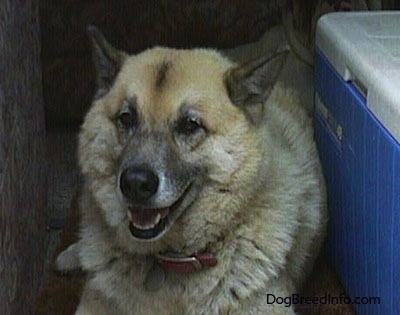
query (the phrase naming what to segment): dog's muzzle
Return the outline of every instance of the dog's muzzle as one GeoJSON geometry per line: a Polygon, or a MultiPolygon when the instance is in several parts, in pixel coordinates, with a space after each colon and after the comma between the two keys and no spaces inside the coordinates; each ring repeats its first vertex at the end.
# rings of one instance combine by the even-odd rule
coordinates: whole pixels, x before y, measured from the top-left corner
{"type": "Polygon", "coordinates": [[[149,208],[152,199],[158,193],[160,181],[157,175],[151,170],[144,168],[131,167],[124,170],[121,174],[119,181],[120,189],[124,197],[130,205],[128,208],[129,228],[130,232],[135,238],[143,240],[152,240],[158,238],[170,227],[177,216],[176,209],[180,207],[185,196],[190,187],[190,183],[187,188],[173,204],[163,206],[159,208],[149,208]]]}

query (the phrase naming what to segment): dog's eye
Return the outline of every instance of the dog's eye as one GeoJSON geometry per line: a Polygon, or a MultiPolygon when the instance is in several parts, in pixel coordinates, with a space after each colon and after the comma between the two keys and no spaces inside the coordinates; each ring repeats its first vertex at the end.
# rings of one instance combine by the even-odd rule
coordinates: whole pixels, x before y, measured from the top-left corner
{"type": "Polygon", "coordinates": [[[118,116],[118,120],[123,127],[129,129],[134,128],[136,127],[138,122],[136,113],[135,113],[131,111],[125,111],[119,114],[121,115],[118,116]]]}
{"type": "Polygon", "coordinates": [[[204,127],[200,119],[196,117],[183,117],[178,121],[177,126],[177,131],[179,134],[188,135],[194,134],[202,130],[204,130],[204,127]]]}

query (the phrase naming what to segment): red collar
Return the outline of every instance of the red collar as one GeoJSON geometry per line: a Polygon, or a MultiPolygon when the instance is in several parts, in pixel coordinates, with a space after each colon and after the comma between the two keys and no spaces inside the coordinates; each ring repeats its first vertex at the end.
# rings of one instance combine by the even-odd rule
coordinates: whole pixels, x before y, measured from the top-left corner
{"type": "Polygon", "coordinates": [[[158,260],[166,271],[172,271],[182,273],[189,273],[203,269],[203,267],[211,267],[217,265],[217,259],[214,254],[208,253],[193,254],[189,256],[185,256],[180,254],[174,253],[167,253],[163,254],[159,254],[155,255],[158,260]]]}

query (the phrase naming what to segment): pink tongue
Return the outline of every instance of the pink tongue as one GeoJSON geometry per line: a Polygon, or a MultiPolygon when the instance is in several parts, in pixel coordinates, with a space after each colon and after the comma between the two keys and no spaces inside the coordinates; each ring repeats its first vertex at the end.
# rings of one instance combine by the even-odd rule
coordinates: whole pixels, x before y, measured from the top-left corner
{"type": "Polygon", "coordinates": [[[155,221],[158,214],[160,214],[162,219],[166,217],[169,213],[169,208],[163,208],[159,209],[146,209],[139,211],[131,211],[132,218],[132,222],[138,225],[143,226],[152,225],[155,221]]]}

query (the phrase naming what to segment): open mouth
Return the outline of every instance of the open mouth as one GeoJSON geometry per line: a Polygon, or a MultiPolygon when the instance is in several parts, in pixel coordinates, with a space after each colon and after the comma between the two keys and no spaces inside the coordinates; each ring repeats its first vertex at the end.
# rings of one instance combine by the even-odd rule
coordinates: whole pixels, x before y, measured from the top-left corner
{"type": "Polygon", "coordinates": [[[133,211],[129,210],[128,215],[130,222],[129,227],[130,231],[134,237],[142,239],[150,239],[155,237],[163,231],[166,225],[169,213],[170,213],[170,208],[163,208],[159,209],[146,209],[137,211],[133,211]]]}
{"type": "Polygon", "coordinates": [[[175,203],[168,207],[153,209],[145,209],[129,208],[128,215],[130,221],[129,225],[129,229],[132,235],[133,236],[138,239],[147,240],[153,239],[160,236],[167,231],[172,224],[183,211],[177,209],[186,208],[182,204],[188,191],[190,190],[190,185],[175,203]]]}

